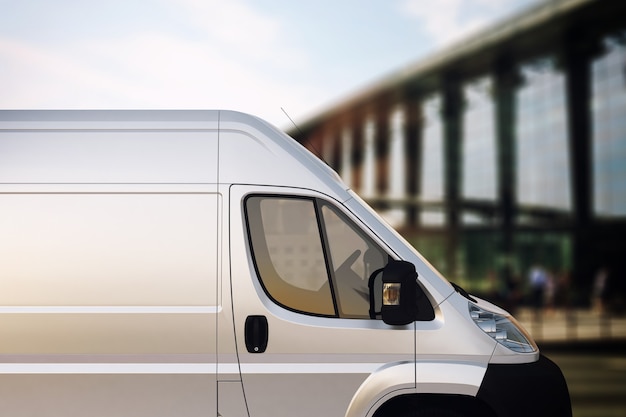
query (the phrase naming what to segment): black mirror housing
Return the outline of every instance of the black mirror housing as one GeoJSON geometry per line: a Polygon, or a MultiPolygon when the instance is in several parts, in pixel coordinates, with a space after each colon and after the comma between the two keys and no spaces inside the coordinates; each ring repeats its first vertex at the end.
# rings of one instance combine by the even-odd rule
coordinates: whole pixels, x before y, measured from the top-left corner
{"type": "Polygon", "coordinates": [[[406,325],[416,321],[429,321],[435,319],[435,312],[426,294],[418,282],[415,266],[409,262],[390,259],[386,266],[373,272],[369,279],[370,307],[369,314],[371,319],[381,318],[386,324],[398,326],[406,325]],[[379,312],[376,307],[380,306],[379,312]],[[382,278],[378,275],[382,274],[382,278]]]}
{"type": "Polygon", "coordinates": [[[382,300],[381,313],[382,319],[386,324],[393,325],[406,325],[418,319],[418,305],[417,300],[418,294],[421,290],[418,285],[415,267],[412,263],[404,261],[399,261],[391,260],[383,270],[382,277],[382,300]]]}

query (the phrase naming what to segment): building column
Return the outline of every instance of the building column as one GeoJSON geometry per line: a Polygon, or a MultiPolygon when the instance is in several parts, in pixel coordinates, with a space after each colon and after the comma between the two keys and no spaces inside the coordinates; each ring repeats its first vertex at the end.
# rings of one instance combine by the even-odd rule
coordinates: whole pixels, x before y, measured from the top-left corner
{"type": "Polygon", "coordinates": [[[373,116],[367,112],[363,121],[362,120],[363,142],[363,154],[361,172],[361,187],[360,192],[363,198],[368,199],[376,196],[376,185],[377,171],[376,162],[377,158],[376,151],[376,123],[373,116]]]}
{"type": "MultiPolygon", "coordinates": [[[[313,152],[315,152],[312,145],[316,147],[321,154],[320,158],[330,167],[338,173],[339,161],[337,158],[337,148],[334,134],[334,130],[329,127],[329,125],[324,125],[315,130],[314,136],[310,145],[307,141],[306,147],[313,152]]],[[[311,137],[310,132],[307,136],[311,137]]]]}
{"type": "Polygon", "coordinates": [[[569,136],[569,149],[570,171],[574,213],[573,236],[573,264],[572,279],[576,284],[588,285],[590,281],[589,277],[593,276],[595,266],[588,262],[596,257],[591,255],[595,250],[590,230],[593,213],[592,172],[591,103],[592,99],[591,62],[595,47],[590,41],[590,36],[579,29],[572,30],[564,42],[565,46],[564,57],[562,61],[566,75],[567,103],[567,112],[569,136]]]}
{"type": "Polygon", "coordinates": [[[343,125],[341,128],[340,136],[341,138],[341,171],[340,175],[348,187],[353,187],[353,174],[352,155],[353,149],[352,136],[352,132],[349,126],[343,125]]]}
{"type": "Polygon", "coordinates": [[[348,122],[352,133],[352,148],[351,163],[353,168],[352,181],[352,188],[355,192],[359,193],[362,188],[362,181],[363,159],[364,152],[363,137],[363,124],[357,113],[353,112],[350,117],[348,122]]]}
{"type": "Polygon", "coordinates": [[[387,191],[389,187],[389,144],[390,140],[389,135],[389,114],[390,110],[386,99],[382,98],[377,99],[378,104],[375,111],[376,131],[375,138],[376,160],[376,196],[379,197],[387,195],[387,191]]]}
{"type": "Polygon", "coordinates": [[[444,77],[442,92],[442,107],[444,154],[444,198],[447,235],[446,252],[445,257],[450,279],[455,280],[459,271],[459,266],[457,260],[457,255],[460,249],[460,214],[461,154],[462,126],[463,100],[459,79],[453,74],[449,74],[444,77]]]}
{"type": "Polygon", "coordinates": [[[515,151],[516,117],[515,94],[519,81],[519,74],[514,62],[507,57],[500,57],[494,66],[495,118],[497,154],[497,173],[499,180],[498,190],[500,219],[501,223],[501,241],[498,256],[499,279],[506,282],[512,279],[514,254],[514,233],[516,210],[516,160],[515,151]]]}
{"type": "Polygon", "coordinates": [[[408,230],[415,230],[418,226],[419,212],[416,204],[411,203],[420,195],[421,173],[420,163],[421,159],[422,122],[421,107],[416,97],[408,97],[405,102],[405,112],[406,116],[405,133],[405,154],[406,162],[405,167],[407,201],[411,202],[406,206],[407,216],[406,222],[408,230]]]}
{"type": "Polygon", "coordinates": [[[331,158],[327,163],[338,173],[340,173],[342,168],[342,161],[341,154],[342,150],[340,137],[337,132],[337,126],[331,126],[328,128],[328,132],[327,140],[329,143],[329,151],[331,158]]]}

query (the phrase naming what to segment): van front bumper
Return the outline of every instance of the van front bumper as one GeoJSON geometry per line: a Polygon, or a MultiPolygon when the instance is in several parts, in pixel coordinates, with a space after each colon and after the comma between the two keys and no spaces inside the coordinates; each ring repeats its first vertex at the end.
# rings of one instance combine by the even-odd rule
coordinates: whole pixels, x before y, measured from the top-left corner
{"type": "Polygon", "coordinates": [[[539,360],[535,362],[526,364],[489,364],[483,382],[476,397],[489,405],[498,417],[525,417],[529,416],[538,417],[572,417],[570,396],[564,376],[558,366],[541,354],[539,360]]]}

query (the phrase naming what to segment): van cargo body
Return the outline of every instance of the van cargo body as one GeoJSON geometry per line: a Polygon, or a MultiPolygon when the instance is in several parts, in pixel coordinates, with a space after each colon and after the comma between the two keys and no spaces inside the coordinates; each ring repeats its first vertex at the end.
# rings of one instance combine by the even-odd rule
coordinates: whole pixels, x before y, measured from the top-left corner
{"type": "Polygon", "coordinates": [[[559,368],[540,354],[532,339],[505,310],[457,290],[339,179],[336,173],[288,136],[255,116],[229,111],[12,111],[0,111],[0,408],[6,416],[134,416],[220,416],[224,417],[327,416],[363,417],[420,416],[571,416],[568,389],[559,368]]]}

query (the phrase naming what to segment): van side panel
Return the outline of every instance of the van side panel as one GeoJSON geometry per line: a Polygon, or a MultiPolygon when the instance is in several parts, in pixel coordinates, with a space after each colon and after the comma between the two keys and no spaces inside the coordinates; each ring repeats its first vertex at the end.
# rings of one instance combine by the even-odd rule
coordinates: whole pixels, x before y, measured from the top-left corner
{"type": "Polygon", "coordinates": [[[22,375],[0,374],[0,401],[3,415],[14,417],[101,417],[124,416],[142,417],[201,416],[216,416],[215,404],[212,398],[215,385],[213,377],[209,375],[161,374],[129,374],[125,375],[97,374],[86,375],[68,374],[34,374],[22,375]]]}
{"type": "Polygon", "coordinates": [[[217,416],[217,321],[222,308],[218,294],[220,276],[222,198],[218,188],[218,154],[217,113],[211,112],[0,111],[0,402],[3,414],[14,416],[169,416],[174,415],[217,416]]]}
{"type": "Polygon", "coordinates": [[[109,192],[41,193],[0,194],[0,253],[3,259],[0,270],[5,279],[1,282],[0,305],[9,306],[204,306],[214,304],[217,244],[216,227],[218,196],[214,193],[133,193],[109,192]]]}
{"type": "Polygon", "coordinates": [[[0,355],[0,402],[11,415],[167,416],[187,410],[187,415],[214,415],[216,410],[216,321],[221,308],[217,302],[219,237],[217,227],[222,198],[207,189],[203,192],[58,192],[0,193],[0,355]]]}
{"type": "Polygon", "coordinates": [[[145,130],[125,130],[116,125],[110,126],[116,130],[96,130],[92,129],[69,130],[66,122],[54,129],[0,130],[0,183],[149,183],[217,183],[217,140],[206,140],[218,133],[207,131],[184,131],[179,129],[145,130]]]}

